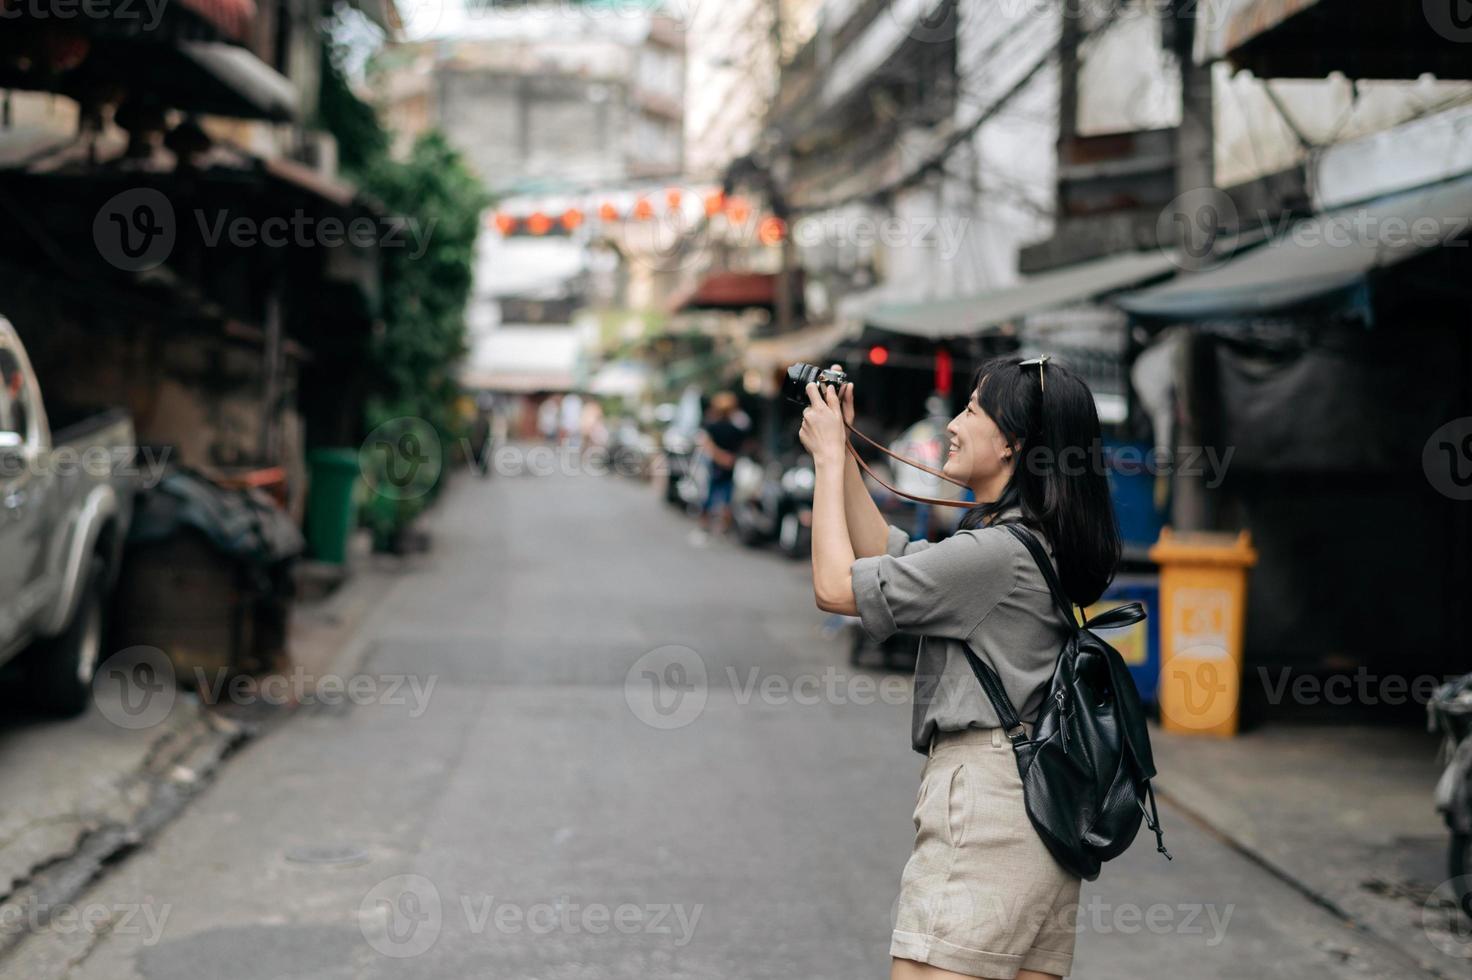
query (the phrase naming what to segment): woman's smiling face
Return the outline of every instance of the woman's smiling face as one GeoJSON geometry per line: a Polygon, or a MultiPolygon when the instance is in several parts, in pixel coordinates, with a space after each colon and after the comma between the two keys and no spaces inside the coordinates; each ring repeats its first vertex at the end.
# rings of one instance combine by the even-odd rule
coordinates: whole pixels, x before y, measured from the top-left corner
{"type": "Polygon", "coordinates": [[[983,496],[985,490],[994,487],[998,494],[1011,473],[1013,455],[1002,432],[989,415],[981,409],[978,399],[978,390],[972,393],[965,408],[946,426],[950,438],[949,452],[942,470],[947,476],[965,483],[977,492],[978,500],[989,499],[983,496]]]}

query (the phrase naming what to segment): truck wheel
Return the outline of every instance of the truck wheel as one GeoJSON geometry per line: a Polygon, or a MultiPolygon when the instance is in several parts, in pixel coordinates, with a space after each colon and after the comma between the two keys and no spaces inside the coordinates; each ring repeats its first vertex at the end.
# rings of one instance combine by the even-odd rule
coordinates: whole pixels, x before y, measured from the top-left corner
{"type": "Polygon", "coordinates": [[[71,620],[63,632],[54,638],[38,643],[31,653],[30,685],[38,705],[48,713],[61,717],[73,717],[85,711],[91,700],[93,678],[99,662],[103,640],[104,614],[104,570],[100,563],[94,563],[71,620]]]}

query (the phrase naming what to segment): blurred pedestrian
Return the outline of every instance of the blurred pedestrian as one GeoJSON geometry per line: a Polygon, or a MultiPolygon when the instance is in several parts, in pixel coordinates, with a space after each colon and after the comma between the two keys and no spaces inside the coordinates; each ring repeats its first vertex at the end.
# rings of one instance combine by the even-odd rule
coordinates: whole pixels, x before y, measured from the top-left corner
{"type": "Polygon", "coordinates": [[[700,518],[701,534],[696,540],[702,542],[711,529],[712,513],[719,511],[719,531],[725,535],[732,526],[731,502],[734,483],[734,469],[738,453],[747,436],[748,430],[735,421],[740,405],[733,392],[723,391],[713,396],[707,418],[697,438],[697,444],[707,458],[708,487],[700,518]]]}
{"type": "Polygon", "coordinates": [[[570,392],[562,398],[561,409],[560,431],[562,444],[570,446],[575,449],[581,445],[581,429],[583,401],[580,395],[575,392],[570,392]]]}
{"type": "Polygon", "coordinates": [[[601,447],[607,445],[607,430],[604,420],[604,414],[602,406],[597,400],[589,398],[584,404],[579,422],[579,428],[581,439],[581,444],[592,447],[601,447]]]}
{"type": "Polygon", "coordinates": [[[555,443],[557,439],[561,414],[560,397],[556,395],[549,395],[539,404],[537,414],[537,422],[538,430],[544,441],[551,443],[555,443]]]}

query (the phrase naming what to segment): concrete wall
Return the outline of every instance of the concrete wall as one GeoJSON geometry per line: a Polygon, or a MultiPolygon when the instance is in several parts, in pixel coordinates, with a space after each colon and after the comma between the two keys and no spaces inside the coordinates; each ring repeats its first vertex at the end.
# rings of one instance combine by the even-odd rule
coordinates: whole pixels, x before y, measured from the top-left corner
{"type": "Polygon", "coordinates": [[[686,163],[689,174],[701,177],[718,176],[731,160],[750,152],[763,127],[768,104],[775,93],[777,80],[777,55],[772,34],[772,5],[770,0],[724,0],[718,3],[693,4],[687,31],[686,163]]]}

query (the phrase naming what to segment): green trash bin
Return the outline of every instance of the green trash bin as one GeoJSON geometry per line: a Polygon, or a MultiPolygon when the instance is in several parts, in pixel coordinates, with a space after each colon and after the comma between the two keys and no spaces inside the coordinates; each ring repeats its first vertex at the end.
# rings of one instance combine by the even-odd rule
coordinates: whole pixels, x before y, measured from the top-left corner
{"type": "Polygon", "coordinates": [[[307,504],[306,533],[309,550],[317,560],[341,565],[346,559],[348,542],[356,523],[355,489],[360,474],[358,452],[343,448],[323,448],[309,452],[310,484],[307,504]]]}

